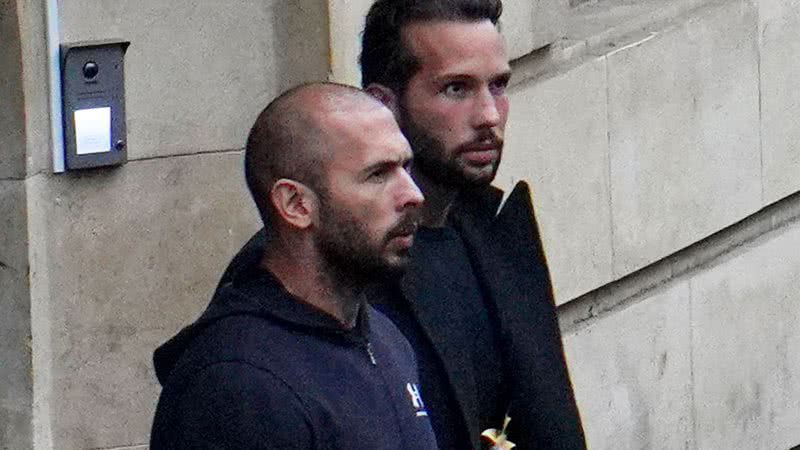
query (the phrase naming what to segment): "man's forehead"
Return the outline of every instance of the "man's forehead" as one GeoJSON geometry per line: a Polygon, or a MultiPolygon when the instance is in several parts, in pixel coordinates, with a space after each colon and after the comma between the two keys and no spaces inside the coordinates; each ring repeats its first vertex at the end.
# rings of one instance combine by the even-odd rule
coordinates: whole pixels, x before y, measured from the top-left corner
{"type": "Polygon", "coordinates": [[[382,104],[367,93],[353,89],[354,90],[322,90],[324,89],[313,90],[309,89],[302,98],[298,100],[300,107],[308,111],[312,116],[319,117],[338,114],[347,114],[354,111],[379,109],[382,104]]]}
{"type": "Polygon", "coordinates": [[[329,158],[329,168],[339,167],[354,172],[360,172],[371,166],[379,165],[383,163],[401,163],[408,160],[412,157],[411,149],[390,111],[386,108],[370,113],[363,111],[354,114],[331,117],[332,125],[328,130],[329,141],[331,145],[326,148],[329,158]]]}
{"type": "Polygon", "coordinates": [[[386,122],[394,123],[394,117],[389,109],[384,105],[377,101],[373,102],[361,102],[353,104],[345,104],[339,105],[335,108],[321,108],[314,113],[324,125],[322,126],[332,133],[343,135],[351,136],[369,135],[369,130],[383,126],[386,126],[386,122]]]}
{"type": "Polygon", "coordinates": [[[328,142],[332,144],[331,150],[342,153],[349,154],[356,150],[382,143],[380,141],[392,141],[399,138],[404,139],[391,111],[378,102],[376,105],[364,105],[355,109],[336,111],[330,111],[320,116],[324,123],[323,129],[327,137],[328,142]]]}
{"type": "Polygon", "coordinates": [[[484,46],[483,50],[494,56],[506,59],[506,52],[504,39],[497,28],[489,19],[477,21],[460,21],[438,20],[412,22],[402,28],[402,37],[405,47],[422,63],[426,63],[430,60],[456,59],[474,54],[478,43],[484,46]]]}

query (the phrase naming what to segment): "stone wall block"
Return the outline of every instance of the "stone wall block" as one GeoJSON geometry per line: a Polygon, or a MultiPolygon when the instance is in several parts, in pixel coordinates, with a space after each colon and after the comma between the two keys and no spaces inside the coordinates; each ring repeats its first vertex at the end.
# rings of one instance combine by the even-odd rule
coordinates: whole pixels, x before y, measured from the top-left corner
{"type": "Polygon", "coordinates": [[[688,283],[682,282],[648,296],[637,303],[599,319],[588,326],[564,337],[566,354],[578,404],[582,417],[589,448],[606,449],[649,449],[722,448],[718,447],[696,447],[692,445],[692,415],[690,341],[690,303],[688,283]]]}
{"type": "Polygon", "coordinates": [[[50,107],[48,72],[48,62],[46,16],[47,2],[35,1],[17,1],[19,17],[22,68],[19,64],[8,68],[13,72],[16,68],[16,76],[21,76],[24,95],[24,115],[16,126],[25,133],[25,160],[27,168],[25,172],[29,175],[43,171],[50,171],[52,166],[50,107]]]}
{"type": "Polygon", "coordinates": [[[514,87],[510,94],[511,109],[507,132],[506,147],[496,182],[508,190],[517,180],[526,179],[532,187],[535,207],[552,276],[557,303],[563,303],[611,280],[611,228],[609,198],[605,60],[593,59],[566,72],[541,81],[527,81],[514,87]]]}
{"type": "Polygon", "coordinates": [[[689,245],[755,212],[761,205],[760,153],[759,148],[757,18],[755,7],[747,0],[714,3],[696,12],[686,21],[608,54],[609,80],[609,122],[612,212],[614,228],[615,277],[620,277],[689,245]]]}
{"type": "Polygon", "coordinates": [[[0,3],[0,60],[0,180],[13,178],[18,179],[24,178],[26,172],[25,163],[25,140],[23,84],[21,67],[22,59],[18,18],[16,11],[16,2],[3,0],[0,3]]]}
{"type": "Polygon", "coordinates": [[[185,325],[194,320],[207,305],[217,280],[232,255],[258,226],[255,210],[245,192],[240,152],[130,162],[124,168],[59,176],[38,176],[30,181],[30,206],[52,226],[36,247],[46,249],[40,282],[48,283],[42,297],[48,302],[49,329],[40,336],[49,336],[50,342],[37,343],[51,352],[52,360],[41,362],[41,369],[49,368],[52,397],[47,400],[55,448],[105,448],[146,443],[159,390],[151,363],[153,350],[185,325]]]}
{"type": "Polygon", "coordinates": [[[565,35],[567,7],[567,2],[563,0],[505,0],[503,4],[503,13],[501,17],[501,29],[507,42],[509,55],[512,59],[518,58],[555,41],[565,35]]]}
{"type": "Polygon", "coordinates": [[[166,3],[158,0],[145,0],[134,2],[98,2],[91,0],[77,0],[62,3],[62,40],[66,42],[119,37],[131,41],[126,57],[126,108],[130,159],[243,148],[248,131],[260,110],[280,91],[301,81],[324,78],[327,72],[327,32],[323,0],[304,0],[300,2],[245,0],[234,4],[209,0],[177,0],[166,3]],[[306,27],[300,32],[296,15],[307,15],[306,27]]]}
{"type": "Polygon", "coordinates": [[[28,278],[28,247],[25,188],[24,181],[0,181],[0,247],[0,379],[4,385],[0,392],[0,449],[26,449],[32,447],[32,374],[30,293],[28,278]]]}
{"type": "Polygon", "coordinates": [[[358,63],[361,48],[360,37],[364,27],[365,17],[373,1],[369,0],[328,0],[328,4],[330,19],[330,29],[337,32],[331,33],[330,40],[331,70],[331,79],[338,82],[355,85],[361,85],[361,75],[358,63]]]}
{"type": "Polygon", "coordinates": [[[761,127],[763,151],[764,205],[769,204],[800,190],[800,91],[797,87],[797,81],[800,77],[800,41],[797,36],[800,25],[800,3],[780,0],[759,0],[760,67],[761,71],[761,127]]]}
{"type": "Polygon", "coordinates": [[[800,444],[800,332],[800,241],[800,224],[795,223],[744,247],[740,251],[693,278],[691,284],[693,302],[692,317],[697,431],[698,437],[697,448],[753,449],[758,448],[790,448],[800,444]]]}

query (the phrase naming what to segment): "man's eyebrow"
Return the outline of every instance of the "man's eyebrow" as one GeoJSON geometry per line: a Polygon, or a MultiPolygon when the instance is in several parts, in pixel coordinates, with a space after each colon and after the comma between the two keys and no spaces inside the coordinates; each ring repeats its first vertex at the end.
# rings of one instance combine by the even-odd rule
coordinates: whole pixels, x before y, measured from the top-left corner
{"type": "Polygon", "coordinates": [[[512,70],[508,70],[500,73],[493,77],[493,80],[500,80],[506,82],[510,81],[511,78],[513,74],[512,70]]]}
{"type": "Polygon", "coordinates": [[[472,76],[467,74],[456,72],[454,73],[450,73],[442,74],[433,78],[433,82],[440,83],[458,81],[470,81],[476,78],[472,76]]]}
{"type": "MultiPolygon", "coordinates": [[[[479,79],[473,75],[459,72],[454,72],[452,73],[444,73],[433,78],[434,83],[463,82],[470,82],[479,79]]],[[[489,77],[490,82],[498,80],[507,81],[511,79],[513,72],[509,68],[509,70],[497,73],[489,77]]]]}
{"type": "Polygon", "coordinates": [[[404,155],[393,158],[389,158],[383,159],[371,164],[362,170],[361,172],[365,174],[373,171],[379,169],[389,168],[394,166],[399,165],[403,166],[412,160],[413,155],[404,155]]]}

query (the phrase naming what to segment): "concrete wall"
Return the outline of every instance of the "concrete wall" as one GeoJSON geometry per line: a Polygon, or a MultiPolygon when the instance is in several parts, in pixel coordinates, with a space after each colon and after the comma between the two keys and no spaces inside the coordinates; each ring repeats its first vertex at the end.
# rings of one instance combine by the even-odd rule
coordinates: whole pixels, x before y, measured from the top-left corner
{"type": "MultiPolygon", "coordinates": [[[[522,76],[512,88],[508,146],[498,183],[507,187],[520,178],[531,182],[553,278],[569,363],[590,446],[601,449],[787,449],[800,444],[800,386],[797,382],[800,302],[797,283],[800,260],[800,146],[792,136],[798,132],[798,98],[790,84],[800,68],[798,39],[800,6],[794,2],[729,0],[682,6],[680,14],[662,17],[615,36],[603,30],[580,30],[581,40],[561,42],[561,53],[545,61],[524,59],[515,64],[522,76]]],[[[583,20],[591,20],[593,11],[612,26],[601,1],[578,12],[583,20]]],[[[629,5],[618,13],[633,21],[629,5]]],[[[655,17],[644,3],[639,13],[655,17]]]]}
{"type": "MultiPolygon", "coordinates": [[[[569,10],[567,1],[507,1],[503,29],[516,59],[507,147],[497,184],[504,187],[521,178],[531,182],[550,265],[576,391],[591,448],[787,448],[800,443],[800,387],[797,383],[800,301],[797,295],[800,198],[799,99],[792,84],[800,73],[800,4],[770,0],[600,1],[569,10]],[[535,50],[560,35],[567,36],[544,50],[535,50]]],[[[0,226],[0,361],[0,374],[9,387],[0,394],[0,448],[141,448],[146,443],[158,390],[150,362],[152,349],[200,314],[227,260],[258,224],[241,177],[241,151],[248,128],[258,111],[278,92],[300,81],[329,78],[356,83],[357,33],[367,4],[330,0],[217,2],[179,0],[166,6],[153,0],[106,2],[75,0],[60,2],[62,42],[119,37],[133,41],[125,60],[130,161],[124,167],[62,175],[51,175],[44,11],[42,0],[0,0],[0,226]]]]}
{"type": "Polygon", "coordinates": [[[501,184],[508,185],[515,179],[530,178],[533,182],[546,245],[550,251],[554,283],[560,303],[640,269],[757,211],[768,202],[762,200],[762,186],[774,177],[762,170],[761,121],[759,113],[759,74],[758,5],[750,1],[713,2],[663,28],[639,32],[592,51],[574,66],[545,79],[522,80],[512,91],[512,114],[508,134],[509,150],[499,175],[501,184]]]}
{"type": "Polygon", "coordinates": [[[0,377],[3,381],[3,388],[0,393],[0,448],[6,445],[10,448],[25,448],[30,446],[32,435],[32,359],[31,344],[30,301],[28,278],[28,257],[25,186],[23,181],[0,180],[0,226],[4,231],[0,236],[0,304],[4,313],[0,316],[0,329],[2,333],[0,344],[0,377]]]}
{"type": "Polygon", "coordinates": [[[0,448],[29,448],[32,443],[32,414],[33,392],[31,373],[32,366],[30,304],[28,277],[28,232],[26,212],[25,166],[26,144],[24,123],[25,111],[23,82],[22,73],[19,69],[22,63],[22,50],[19,32],[17,6],[12,2],[0,0],[0,99],[0,231],[0,280],[0,377],[3,381],[3,388],[0,392],[0,448]]]}
{"type": "MultiPolygon", "coordinates": [[[[797,376],[800,371],[800,331],[796,322],[800,313],[800,252],[800,218],[796,215],[793,221],[744,244],[730,247],[724,254],[631,299],[619,303],[619,292],[608,292],[602,302],[596,299],[574,310],[592,307],[601,310],[603,301],[617,304],[593,318],[590,314],[567,314],[565,342],[577,397],[591,448],[627,449],[662,448],[675,449],[789,449],[800,443],[800,405],[797,376]]],[[[752,223],[737,231],[753,231],[765,224],[752,223]]],[[[800,198],[793,198],[792,209],[800,213],[800,198]]],[[[687,251],[685,258],[697,257],[698,251],[687,251]]]]}
{"type": "Polygon", "coordinates": [[[761,71],[761,99],[763,162],[763,198],[765,203],[774,202],[800,189],[798,178],[800,171],[800,153],[797,146],[800,141],[800,123],[798,119],[800,111],[800,93],[793,85],[800,73],[800,65],[795,61],[800,53],[800,40],[796,39],[797,31],[800,26],[800,9],[795,2],[786,2],[778,0],[761,0],[759,4],[759,37],[761,53],[760,63],[761,71]]]}

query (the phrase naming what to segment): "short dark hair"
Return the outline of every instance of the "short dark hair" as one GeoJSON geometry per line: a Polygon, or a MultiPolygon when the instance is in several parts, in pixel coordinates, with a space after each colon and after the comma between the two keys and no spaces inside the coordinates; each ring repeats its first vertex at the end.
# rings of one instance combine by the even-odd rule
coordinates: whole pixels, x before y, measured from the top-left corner
{"type": "Polygon", "coordinates": [[[326,134],[318,116],[320,110],[330,109],[337,101],[351,99],[378,103],[375,99],[355,87],[328,82],[302,84],[286,91],[273,100],[259,115],[251,129],[246,142],[244,168],[246,183],[265,225],[271,225],[274,213],[269,197],[273,184],[281,178],[288,178],[301,182],[319,193],[325,192],[324,169],[327,159],[326,134]],[[317,95],[314,100],[309,101],[308,96],[317,95]]]}
{"type": "Polygon", "coordinates": [[[244,177],[251,194],[265,225],[269,225],[273,215],[269,196],[273,183],[282,178],[289,178],[302,183],[319,193],[325,190],[324,169],[327,159],[325,131],[318,116],[319,111],[328,108],[338,100],[351,98],[378,103],[373,98],[357,88],[335,83],[320,82],[302,84],[292,88],[277,97],[259,114],[248,135],[244,158],[244,177]],[[307,98],[315,94],[319,96],[314,101],[307,98]]]}
{"type": "Polygon", "coordinates": [[[403,28],[410,23],[429,21],[449,21],[472,22],[489,20],[496,25],[502,13],[502,0],[377,0],[371,7],[367,15],[365,26],[362,36],[362,51],[359,59],[362,75],[362,85],[366,87],[373,83],[379,83],[391,89],[401,95],[408,81],[418,69],[418,61],[406,47],[402,37],[403,28]]]}

